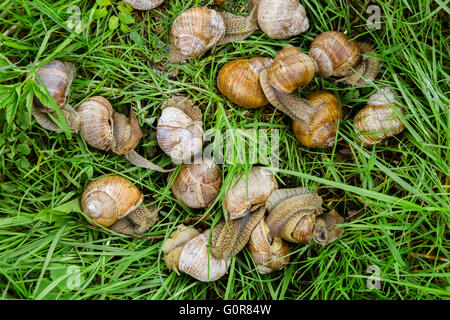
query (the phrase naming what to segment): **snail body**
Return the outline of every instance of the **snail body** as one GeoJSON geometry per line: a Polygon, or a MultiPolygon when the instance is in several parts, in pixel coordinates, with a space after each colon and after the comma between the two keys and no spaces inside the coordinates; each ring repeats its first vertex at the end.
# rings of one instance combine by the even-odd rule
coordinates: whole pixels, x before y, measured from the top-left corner
{"type": "Polygon", "coordinates": [[[272,173],[266,169],[259,167],[252,167],[251,172],[247,175],[242,173],[235,176],[232,181],[232,188],[227,195],[224,202],[224,208],[227,213],[228,219],[238,219],[264,205],[265,201],[278,186],[276,181],[272,173]]]}
{"type": "Polygon", "coordinates": [[[193,277],[198,280],[206,282],[214,281],[220,278],[227,273],[230,263],[230,259],[217,259],[209,253],[208,242],[209,229],[201,233],[195,228],[179,225],[176,230],[165,243],[163,249],[164,255],[164,259],[168,268],[175,271],[179,275],[180,271],[185,273],[193,277]]]}
{"type": "Polygon", "coordinates": [[[405,126],[399,117],[397,113],[404,114],[404,110],[397,105],[395,93],[390,88],[384,87],[370,97],[366,107],[359,111],[355,117],[355,124],[358,137],[365,143],[370,145],[378,143],[386,138],[399,133],[405,129],[405,126]],[[366,134],[372,132],[374,134],[366,134]]]}
{"type": "Polygon", "coordinates": [[[203,144],[203,127],[201,110],[185,97],[174,97],[167,100],[162,106],[163,111],[157,125],[157,129],[156,133],[159,146],[165,153],[171,157],[174,163],[189,161],[192,157],[201,152],[203,144]]]}
{"type": "Polygon", "coordinates": [[[309,27],[309,20],[308,20],[305,8],[300,4],[299,0],[259,0],[257,4],[257,14],[258,24],[262,31],[266,33],[271,39],[287,39],[305,32],[309,27]]]}
{"type": "Polygon", "coordinates": [[[272,237],[269,229],[264,219],[261,219],[258,225],[253,229],[248,245],[249,250],[260,274],[265,274],[270,273],[276,270],[281,270],[289,261],[289,255],[290,251],[289,244],[279,237],[272,237]]]}
{"type": "Polygon", "coordinates": [[[134,9],[141,10],[149,10],[157,7],[161,5],[164,1],[165,0],[124,0],[124,2],[129,3],[134,9]]]}
{"type": "Polygon", "coordinates": [[[182,164],[180,170],[171,187],[171,191],[173,192],[175,198],[190,208],[206,208],[214,201],[219,193],[222,181],[222,177],[220,168],[213,160],[204,158],[200,164],[182,164]]]}
{"type": "Polygon", "coordinates": [[[219,72],[217,79],[217,86],[221,93],[233,102],[240,106],[251,109],[261,107],[269,103],[262,90],[259,80],[259,75],[262,70],[270,67],[273,62],[271,58],[256,57],[248,59],[237,59],[230,62],[223,66],[219,72]]]}
{"type": "Polygon", "coordinates": [[[172,63],[179,62],[196,57],[213,47],[235,41],[235,40],[244,39],[254,32],[257,28],[256,18],[254,17],[253,13],[248,17],[237,16],[226,12],[218,12],[212,9],[201,7],[195,7],[187,10],[178,16],[173,23],[171,29],[171,35],[172,43],[169,54],[169,59],[172,63]]]}
{"type": "Polygon", "coordinates": [[[311,148],[325,148],[332,147],[335,142],[338,121],[342,118],[342,108],[336,96],[330,92],[322,91],[318,91],[313,93],[306,98],[311,104],[314,110],[308,122],[304,121],[293,121],[292,124],[293,130],[297,139],[304,145],[311,148]]]}

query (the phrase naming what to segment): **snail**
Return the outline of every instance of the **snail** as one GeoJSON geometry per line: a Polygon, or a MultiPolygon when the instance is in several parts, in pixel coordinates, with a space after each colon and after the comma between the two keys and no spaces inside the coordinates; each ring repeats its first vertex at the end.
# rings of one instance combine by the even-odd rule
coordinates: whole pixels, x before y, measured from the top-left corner
{"type": "Polygon", "coordinates": [[[231,185],[231,190],[228,191],[224,203],[224,208],[227,213],[227,218],[231,220],[240,218],[262,206],[273,191],[278,188],[277,182],[271,172],[261,167],[252,167],[252,168],[248,175],[243,173],[234,176],[231,185]]]}
{"type": "Polygon", "coordinates": [[[292,124],[293,130],[297,139],[305,146],[312,148],[325,148],[332,147],[335,142],[338,121],[342,118],[342,108],[336,96],[330,92],[322,91],[318,91],[311,94],[306,98],[311,104],[313,111],[308,122],[304,121],[293,121],[292,124]]]}
{"type": "Polygon", "coordinates": [[[217,280],[227,273],[230,263],[230,259],[217,259],[212,255],[208,247],[208,239],[209,229],[201,233],[197,229],[180,224],[177,228],[165,242],[163,247],[164,259],[167,267],[180,275],[180,271],[185,273],[203,282],[208,282],[217,280]]]}
{"type": "MultiPolygon", "coordinates": [[[[104,177],[89,183],[83,192],[80,200],[82,211],[91,219],[96,223],[120,233],[129,234],[142,233],[147,231],[156,222],[158,210],[153,207],[142,207],[143,197],[142,193],[130,180],[118,175],[104,177]]],[[[90,223],[94,224],[91,220],[90,223]]]]}
{"type": "Polygon", "coordinates": [[[269,213],[266,219],[267,226],[269,227],[272,236],[281,238],[289,242],[296,243],[309,243],[312,239],[321,244],[325,245],[340,238],[343,232],[343,228],[335,228],[335,224],[342,224],[345,220],[333,210],[326,214],[322,214],[322,207],[323,200],[318,194],[310,192],[307,188],[292,188],[286,189],[275,190],[267,200],[265,205],[269,213]]]}
{"type": "Polygon", "coordinates": [[[165,0],[124,0],[124,2],[129,3],[134,9],[141,10],[149,10],[157,7],[161,5],[164,1],[165,0]]]}
{"type": "Polygon", "coordinates": [[[141,130],[135,114],[130,107],[130,117],[128,118],[124,115],[113,110],[112,106],[108,100],[100,96],[93,96],[84,101],[78,108],[77,111],[81,119],[80,133],[84,138],[87,144],[95,148],[106,151],[110,151],[122,155],[133,164],[137,166],[146,168],[161,172],[168,172],[172,170],[164,169],[152,163],[141,156],[134,150],[142,136],[141,130]]]}
{"type": "Polygon", "coordinates": [[[253,211],[247,213],[246,215],[236,219],[226,221],[223,219],[214,226],[211,232],[211,252],[214,257],[218,259],[228,259],[236,255],[245,247],[249,240],[252,232],[264,216],[265,210],[265,206],[261,206],[253,211]]]}
{"type": "Polygon", "coordinates": [[[380,68],[380,60],[370,57],[362,57],[361,54],[367,55],[373,53],[373,49],[369,44],[361,42],[351,41],[349,37],[343,33],[334,31],[329,31],[321,34],[312,41],[309,56],[316,62],[318,76],[327,77],[344,77],[337,82],[342,82],[354,86],[366,85],[368,81],[373,81],[376,77],[380,68]]]}
{"type": "Polygon", "coordinates": [[[213,160],[204,158],[201,163],[187,164],[182,164],[180,170],[171,187],[171,190],[175,198],[190,208],[206,208],[214,201],[219,193],[222,182],[222,176],[220,168],[213,160]]]}
{"type": "Polygon", "coordinates": [[[160,147],[165,153],[171,157],[174,163],[185,162],[189,162],[193,156],[197,155],[202,151],[203,143],[203,127],[201,110],[185,97],[175,96],[163,102],[161,116],[158,121],[156,133],[157,137],[157,141],[160,147]]]}
{"type": "Polygon", "coordinates": [[[269,58],[259,57],[254,57],[250,59],[236,59],[224,65],[219,72],[217,79],[217,86],[222,94],[236,104],[243,107],[252,109],[261,107],[269,103],[262,90],[259,80],[260,72],[264,69],[266,69],[272,65],[273,60],[269,58]]]}
{"type": "Polygon", "coordinates": [[[305,32],[309,27],[309,21],[307,17],[305,8],[300,4],[299,0],[259,0],[257,3],[257,19],[260,29],[273,39],[287,39],[305,32]]]}
{"type": "Polygon", "coordinates": [[[201,7],[195,7],[187,10],[178,16],[173,23],[171,29],[171,36],[172,42],[169,53],[169,60],[173,63],[184,61],[196,57],[200,55],[214,46],[221,45],[238,40],[243,40],[253,33],[258,28],[254,11],[250,13],[249,17],[237,16],[227,12],[218,12],[212,9],[201,7]]]}
{"type": "Polygon", "coordinates": [[[404,115],[404,110],[398,106],[396,94],[389,87],[384,87],[369,97],[369,101],[366,107],[359,111],[355,117],[355,122],[354,122],[358,136],[363,142],[370,145],[378,143],[386,138],[399,133],[405,129],[405,126],[399,116],[399,113],[404,115]]]}
{"type": "Polygon", "coordinates": [[[299,121],[305,121],[309,122],[309,118],[313,112],[312,107],[309,101],[299,97],[292,93],[296,89],[300,86],[308,84],[312,80],[315,70],[314,62],[310,57],[291,45],[287,45],[277,54],[271,67],[260,72],[260,84],[266,97],[273,106],[289,116],[294,120],[299,121]]]}
{"type": "Polygon", "coordinates": [[[288,243],[283,240],[279,237],[272,237],[270,234],[270,230],[266,224],[265,219],[261,219],[258,225],[253,230],[249,239],[248,248],[260,274],[265,274],[270,273],[276,270],[281,270],[289,261],[290,248],[288,243]]]}
{"type": "MultiPolygon", "coordinates": [[[[69,93],[74,75],[74,68],[72,63],[68,62],[63,62],[58,60],[54,60],[37,69],[36,73],[37,77],[35,80],[39,87],[44,86],[48,91],[68,123],[69,127],[72,132],[78,132],[80,124],[80,118],[72,107],[66,103],[67,97],[69,93]]],[[[46,106],[35,96],[33,99],[32,110],[32,114],[38,123],[45,129],[53,131],[62,131],[52,119],[50,116],[56,117],[56,112],[48,106],[46,106]]]]}

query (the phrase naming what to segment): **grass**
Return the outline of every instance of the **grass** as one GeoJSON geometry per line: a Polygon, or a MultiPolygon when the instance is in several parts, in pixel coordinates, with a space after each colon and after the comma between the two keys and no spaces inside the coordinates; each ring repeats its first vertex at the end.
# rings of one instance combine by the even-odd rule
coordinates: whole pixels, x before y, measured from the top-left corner
{"type": "MultiPolygon", "coordinates": [[[[449,270],[450,174],[450,137],[448,56],[449,50],[449,1],[420,0],[386,1],[302,0],[311,22],[309,30],[300,36],[284,41],[271,40],[259,30],[246,40],[215,48],[185,64],[171,65],[167,58],[170,25],[179,13],[195,5],[211,5],[212,1],[166,0],[162,7],[146,12],[133,12],[136,23],[130,25],[131,32],[109,31],[108,18],[118,13],[116,4],[109,6],[106,18],[94,19],[95,2],[86,0],[50,1],[0,0],[1,73],[2,88],[12,89],[10,96],[2,96],[0,115],[0,299],[358,299],[448,299],[450,295],[449,270]],[[111,101],[115,109],[126,114],[132,105],[143,128],[143,138],[137,150],[163,167],[170,165],[170,158],[158,150],[154,135],[161,103],[172,94],[185,94],[202,109],[204,128],[217,130],[259,128],[280,129],[280,169],[276,175],[280,188],[302,186],[318,190],[326,209],[336,208],[346,219],[344,237],[325,248],[314,245],[292,245],[291,261],[285,269],[268,275],[259,275],[246,248],[233,259],[228,275],[213,283],[201,283],[186,275],[178,276],[165,267],[161,251],[163,242],[179,222],[206,212],[187,208],[172,198],[166,174],[133,167],[123,157],[91,149],[79,135],[58,134],[45,131],[30,117],[31,94],[27,78],[32,64],[56,58],[72,61],[77,69],[69,99],[74,108],[91,95],[102,95],[111,101]],[[222,96],[216,87],[216,74],[227,61],[260,55],[272,58],[288,42],[307,52],[312,39],[319,33],[328,30],[345,31],[355,39],[368,41],[374,45],[382,62],[382,69],[376,81],[364,87],[352,88],[318,77],[297,93],[303,96],[319,89],[331,91],[339,97],[345,113],[339,127],[337,146],[331,150],[312,150],[301,146],[294,137],[289,119],[269,106],[252,111],[238,107],[222,96]],[[161,239],[134,239],[98,229],[90,225],[79,211],[78,200],[88,182],[103,175],[117,173],[131,179],[146,195],[145,199],[163,207],[160,220],[147,234],[161,239]],[[389,86],[399,94],[406,113],[406,131],[373,147],[361,147],[353,130],[353,117],[366,103],[369,96],[382,86],[389,86]],[[366,29],[366,6],[376,4],[382,9],[381,29],[366,29]],[[73,14],[66,9],[72,5],[79,6],[84,26],[79,34],[68,28],[66,21],[73,14]],[[367,268],[374,268],[380,275],[380,289],[370,289],[367,284],[372,273],[367,268]],[[81,273],[80,282],[72,276],[81,273]],[[178,76],[170,77],[177,67],[178,76]]],[[[222,194],[229,187],[233,175],[242,165],[224,164],[222,194]]],[[[247,15],[245,0],[227,2],[226,11],[247,15]]],[[[207,222],[213,226],[223,215],[220,197],[211,210],[212,218],[207,222]]]]}

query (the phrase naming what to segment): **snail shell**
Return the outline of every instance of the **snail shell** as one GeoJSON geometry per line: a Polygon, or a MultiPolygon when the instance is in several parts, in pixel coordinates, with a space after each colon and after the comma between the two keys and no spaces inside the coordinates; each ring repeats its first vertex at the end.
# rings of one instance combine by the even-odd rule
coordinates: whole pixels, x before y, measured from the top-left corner
{"type": "Polygon", "coordinates": [[[316,216],[322,213],[321,205],[323,201],[321,197],[305,188],[294,188],[290,189],[285,189],[275,190],[266,202],[266,207],[269,212],[266,221],[272,236],[276,236],[293,243],[309,243],[313,233],[314,227],[314,223],[316,216]]]}
{"type": "Polygon", "coordinates": [[[286,39],[305,32],[309,27],[309,21],[307,17],[305,8],[300,4],[299,0],[260,0],[257,5],[258,15],[257,13],[259,27],[272,39],[286,39]]]}
{"type": "Polygon", "coordinates": [[[217,259],[209,253],[208,240],[209,229],[200,234],[196,229],[180,225],[177,229],[166,242],[163,248],[164,258],[169,269],[174,270],[178,275],[180,270],[200,281],[208,282],[217,280],[227,273],[230,263],[230,259],[217,259]]]}
{"type": "Polygon", "coordinates": [[[129,3],[134,9],[141,10],[149,10],[157,7],[163,3],[165,1],[163,0],[124,0],[124,2],[129,3]]]}
{"type": "Polygon", "coordinates": [[[226,26],[225,22],[221,16],[214,10],[201,7],[195,7],[187,10],[177,17],[173,23],[171,29],[172,45],[171,50],[175,50],[175,47],[185,58],[192,58],[198,56],[214,46],[220,40],[224,37],[226,26]]]}
{"type": "Polygon", "coordinates": [[[222,177],[220,168],[213,160],[204,158],[200,164],[182,164],[179,172],[172,185],[171,190],[173,193],[175,198],[190,208],[206,208],[214,201],[219,193],[222,181],[222,177]]]}
{"type": "Polygon", "coordinates": [[[246,214],[246,215],[240,218],[226,221],[223,219],[214,226],[211,233],[211,252],[214,257],[218,259],[228,259],[238,254],[245,246],[249,240],[253,230],[264,216],[265,211],[265,207],[261,206],[255,210],[246,214]]]}
{"type": "MultiPolygon", "coordinates": [[[[66,102],[66,99],[68,95],[74,75],[74,71],[73,64],[68,62],[62,62],[58,60],[54,60],[41,67],[36,71],[37,77],[36,82],[40,87],[45,86],[57,105],[60,109],[66,102]]],[[[45,106],[44,106],[38,98],[34,96],[34,103],[42,112],[51,112],[54,110],[45,106]]]]}
{"type": "Polygon", "coordinates": [[[276,180],[271,172],[266,169],[259,167],[253,167],[248,175],[242,173],[235,176],[234,177],[231,184],[231,189],[228,193],[224,202],[224,207],[227,213],[228,219],[238,219],[264,205],[265,201],[278,186],[276,180]]]}
{"type": "Polygon", "coordinates": [[[271,85],[280,92],[286,93],[290,93],[296,89],[307,84],[312,81],[316,70],[314,62],[311,58],[292,45],[286,45],[276,56],[272,65],[268,70],[268,78],[271,85]]]}
{"type": "Polygon", "coordinates": [[[336,137],[337,125],[342,116],[342,108],[337,98],[334,94],[324,91],[318,91],[308,96],[307,99],[311,104],[315,111],[310,115],[308,122],[304,121],[293,121],[292,125],[296,138],[304,145],[311,148],[326,148],[331,147],[334,145],[336,137]]]}
{"type": "Polygon", "coordinates": [[[217,86],[221,93],[233,102],[240,106],[251,109],[261,107],[269,103],[262,90],[259,80],[259,75],[262,69],[266,69],[271,66],[273,60],[269,58],[258,57],[254,57],[250,59],[238,59],[230,62],[224,65],[219,72],[217,79],[217,86]]]}
{"type": "Polygon", "coordinates": [[[356,42],[350,40],[348,36],[343,33],[334,31],[328,31],[330,32],[325,32],[316,37],[311,44],[310,53],[311,58],[316,61],[319,75],[324,77],[339,76],[347,76],[351,71],[351,67],[355,66],[359,63],[361,58],[359,49],[356,42]]]}
{"type": "Polygon", "coordinates": [[[193,156],[201,152],[203,144],[203,128],[201,110],[185,97],[174,97],[167,100],[162,106],[162,113],[157,125],[157,140],[160,147],[163,151],[171,157],[174,163],[190,161],[193,156]]]}
{"type": "Polygon", "coordinates": [[[281,239],[280,237],[273,237],[270,235],[270,231],[264,219],[262,219],[256,227],[252,231],[248,246],[253,259],[260,273],[265,274],[270,273],[276,270],[281,270],[289,261],[289,255],[290,251],[289,244],[281,239]]]}
{"type": "Polygon", "coordinates": [[[398,113],[404,114],[404,110],[397,105],[396,100],[397,98],[394,92],[390,88],[384,87],[368,98],[369,99],[368,105],[357,113],[355,117],[355,124],[358,136],[361,140],[367,144],[374,144],[380,142],[386,138],[399,133],[405,129],[405,126],[399,117],[398,113]]]}
{"type": "Polygon", "coordinates": [[[119,219],[121,219],[141,205],[143,200],[143,194],[131,181],[118,175],[113,175],[98,179],[88,184],[83,193],[81,199],[81,208],[84,213],[96,222],[105,227],[109,227],[119,219]]]}

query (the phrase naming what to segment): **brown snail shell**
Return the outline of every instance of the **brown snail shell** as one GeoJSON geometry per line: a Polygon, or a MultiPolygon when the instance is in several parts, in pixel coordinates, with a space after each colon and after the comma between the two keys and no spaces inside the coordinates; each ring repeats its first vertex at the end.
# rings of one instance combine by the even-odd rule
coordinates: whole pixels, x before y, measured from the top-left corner
{"type": "Polygon", "coordinates": [[[339,76],[346,76],[351,72],[351,68],[357,65],[361,58],[359,49],[355,41],[350,41],[349,37],[343,33],[334,31],[329,31],[321,34],[312,41],[310,48],[310,56],[316,61],[319,75],[324,77],[339,76]]]}
{"type": "Polygon", "coordinates": [[[269,103],[262,90],[259,80],[259,75],[262,69],[266,69],[271,66],[273,60],[269,58],[258,57],[254,57],[250,59],[240,59],[234,60],[224,65],[219,72],[217,79],[217,86],[221,93],[236,104],[243,107],[252,109],[261,107],[269,103]]]}
{"type": "Polygon", "coordinates": [[[261,167],[253,167],[248,175],[242,173],[235,176],[232,181],[231,188],[227,194],[224,203],[224,209],[226,210],[228,219],[238,219],[264,205],[265,201],[278,186],[275,178],[270,171],[261,167]]]}
{"type": "Polygon", "coordinates": [[[259,27],[272,39],[286,39],[300,34],[306,31],[309,27],[309,21],[307,17],[305,8],[300,4],[299,0],[259,0],[257,5],[258,15],[257,13],[259,27]]]}
{"type": "Polygon", "coordinates": [[[286,93],[290,93],[296,89],[307,84],[312,81],[316,70],[314,62],[308,55],[303,53],[298,49],[291,45],[286,45],[276,56],[272,65],[268,70],[268,78],[271,85],[280,92],[286,93]]]}
{"type": "Polygon", "coordinates": [[[165,0],[124,0],[124,2],[129,3],[134,9],[141,10],[149,10],[157,7],[161,5],[164,1],[165,0]]]}
{"type": "Polygon", "coordinates": [[[336,137],[337,125],[342,116],[342,108],[336,96],[330,92],[322,91],[317,91],[308,96],[307,99],[315,110],[311,115],[308,122],[304,121],[293,121],[292,125],[296,138],[305,146],[312,148],[326,148],[331,147],[334,145],[336,137]]]}
{"type": "Polygon", "coordinates": [[[177,229],[165,243],[163,249],[165,262],[168,268],[174,270],[179,276],[179,271],[183,272],[201,281],[208,282],[217,280],[227,273],[230,263],[230,259],[217,259],[211,255],[208,245],[208,239],[209,229],[201,233],[197,230],[193,228],[180,225],[177,229]]]}
{"type": "Polygon", "coordinates": [[[179,172],[172,185],[171,190],[175,198],[190,208],[206,208],[214,201],[219,193],[222,182],[222,176],[220,168],[213,160],[204,158],[200,164],[182,164],[179,172]]]}
{"type": "Polygon", "coordinates": [[[238,40],[243,40],[254,32],[258,28],[256,20],[256,10],[253,10],[248,17],[239,16],[226,12],[220,12],[202,7],[195,7],[187,10],[177,17],[172,25],[171,32],[172,43],[169,53],[169,59],[171,63],[180,62],[200,55],[209,49],[217,45],[221,45],[238,40]]]}
{"type": "Polygon", "coordinates": [[[386,87],[384,87],[370,97],[366,107],[359,111],[355,117],[355,124],[358,136],[363,142],[370,145],[371,144],[379,143],[386,138],[399,133],[405,129],[405,126],[399,117],[398,113],[404,114],[404,110],[398,106],[396,101],[397,97],[393,91],[386,87]]]}
{"type": "Polygon", "coordinates": [[[162,113],[157,125],[157,129],[156,133],[159,146],[165,153],[171,157],[174,163],[187,162],[194,156],[202,151],[203,141],[203,127],[201,110],[185,97],[173,97],[165,101],[162,107],[162,113]]]}
{"type": "Polygon", "coordinates": [[[270,273],[274,271],[283,269],[289,261],[290,248],[288,243],[284,241],[279,237],[273,237],[270,235],[270,231],[264,219],[262,219],[252,232],[249,240],[248,247],[254,261],[260,273],[265,274],[270,273]]]}
{"type": "Polygon", "coordinates": [[[269,213],[266,219],[266,223],[271,231],[271,235],[280,237],[287,241],[295,243],[309,243],[313,232],[315,217],[322,212],[321,206],[323,201],[321,197],[305,188],[294,188],[292,189],[285,189],[275,190],[266,202],[266,207],[269,213]]]}
{"type": "Polygon", "coordinates": [[[228,259],[239,253],[249,241],[252,231],[264,216],[265,210],[263,205],[255,210],[246,214],[245,216],[232,220],[220,220],[213,228],[211,234],[211,252],[214,257],[218,259],[228,259]]]}
{"type": "MultiPolygon", "coordinates": [[[[54,60],[41,67],[36,71],[37,77],[36,82],[40,87],[45,86],[57,105],[60,108],[65,104],[71,85],[74,75],[74,71],[73,64],[68,62],[63,62],[58,60],[54,60]]],[[[42,112],[51,112],[54,110],[46,106],[44,106],[36,96],[34,99],[34,103],[42,112]]]]}
{"type": "Polygon", "coordinates": [[[130,180],[118,175],[113,175],[98,179],[88,184],[83,193],[81,199],[81,207],[83,212],[89,217],[97,223],[105,227],[111,226],[119,219],[123,218],[142,204],[143,198],[143,194],[130,180]]]}

